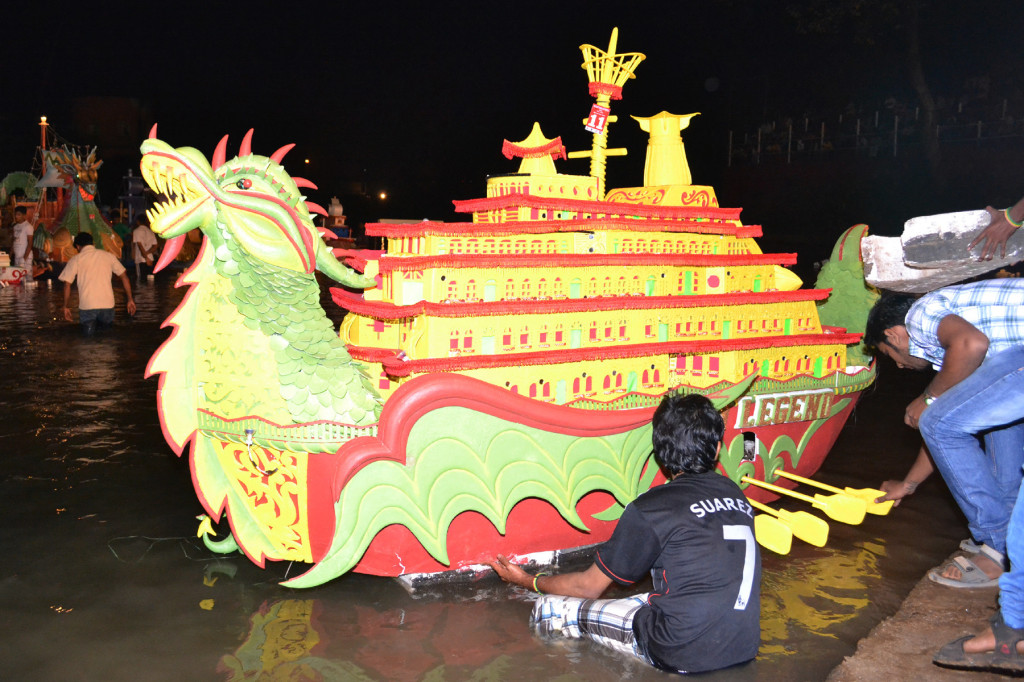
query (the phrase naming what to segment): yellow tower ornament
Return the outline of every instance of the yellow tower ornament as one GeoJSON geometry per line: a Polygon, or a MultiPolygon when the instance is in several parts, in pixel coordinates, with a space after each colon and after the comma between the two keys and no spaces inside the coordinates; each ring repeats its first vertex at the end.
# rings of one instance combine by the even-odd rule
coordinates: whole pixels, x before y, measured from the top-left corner
{"type": "Polygon", "coordinates": [[[618,119],[610,114],[610,99],[621,99],[622,88],[627,80],[635,78],[634,71],[646,56],[640,53],[616,53],[618,29],[613,28],[607,52],[588,44],[580,45],[584,58],[582,66],[587,72],[590,93],[596,100],[590,116],[585,122],[587,129],[593,133],[592,149],[588,152],[570,152],[567,158],[579,158],[590,157],[590,175],[599,179],[599,190],[603,195],[605,183],[606,156],[625,156],[626,149],[607,149],[608,125],[618,119]]]}
{"type": "Polygon", "coordinates": [[[691,119],[700,112],[683,115],[670,114],[666,110],[650,117],[632,116],[639,124],[643,131],[649,133],[649,139],[645,163],[644,186],[691,185],[692,180],[681,135],[681,131],[689,126],[691,119]]]}

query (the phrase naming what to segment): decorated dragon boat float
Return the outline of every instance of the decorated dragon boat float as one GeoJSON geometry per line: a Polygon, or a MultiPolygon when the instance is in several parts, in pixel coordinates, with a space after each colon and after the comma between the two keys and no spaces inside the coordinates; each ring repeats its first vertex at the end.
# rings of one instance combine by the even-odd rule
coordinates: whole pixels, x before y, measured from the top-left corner
{"type": "Polygon", "coordinates": [[[195,148],[174,148],[152,135],[143,144],[142,175],[155,192],[171,198],[150,210],[151,229],[168,240],[158,267],[170,261],[189,230],[200,227],[205,237],[196,261],[177,283],[190,289],[167,323],[174,331],[149,362],[148,375],[159,375],[158,405],[165,437],[177,455],[188,451],[194,485],[205,511],[200,532],[213,551],[240,551],[261,567],[267,560],[311,563],[311,567],[283,584],[309,588],[351,571],[387,576],[411,576],[469,569],[499,552],[541,560],[607,540],[624,506],[644,490],[665,480],[651,457],[650,419],[667,392],[704,393],[724,411],[727,427],[720,466],[758,505],[795,486],[788,477],[815,473],[875,370],[856,346],[871,294],[864,284],[858,248],[864,225],[846,231],[824,271],[832,289],[805,289],[790,270],[795,254],[762,254],[756,242],[762,228],[740,222],[740,209],[720,207],[713,188],[692,184],[680,132],[692,117],[663,113],[637,121],[650,136],[643,187],[604,190],[605,165],[610,106],[644,55],[617,52],[615,32],[607,50],[582,46],[594,104],[587,124],[594,141],[590,151],[587,175],[558,174],[553,163],[567,155],[559,138],[547,139],[536,123],[526,140],[504,143],[504,156],[521,161],[518,171],[488,178],[483,198],[454,202],[472,221],[367,225],[367,233],[385,239],[384,251],[331,251],[310,215],[323,211],[300,194],[313,183],[289,176],[280,163],[290,145],[267,157],[252,153],[250,130],[230,160],[225,136],[209,161],[195,148]],[[347,311],[337,332],[321,307],[316,271],[339,282],[332,299],[347,311]],[[210,521],[226,518],[231,533],[217,540],[210,521]]]}
{"type": "MultiPolygon", "coordinates": [[[[41,143],[37,150],[38,177],[34,172],[21,171],[10,173],[0,181],[0,201],[6,218],[13,217],[15,209],[24,209],[30,222],[34,224],[33,247],[39,255],[35,263],[35,278],[49,270],[59,271],[78,251],[73,245],[74,236],[83,231],[92,234],[95,246],[121,258],[123,241],[103,215],[96,203],[98,177],[103,161],[98,159],[96,147],[85,149],[66,143],[55,146],[53,128],[43,116],[39,122],[41,143]]],[[[10,266],[8,255],[0,252],[0,284],[19,284],[29,279],[27,269],[10,266]]]]}

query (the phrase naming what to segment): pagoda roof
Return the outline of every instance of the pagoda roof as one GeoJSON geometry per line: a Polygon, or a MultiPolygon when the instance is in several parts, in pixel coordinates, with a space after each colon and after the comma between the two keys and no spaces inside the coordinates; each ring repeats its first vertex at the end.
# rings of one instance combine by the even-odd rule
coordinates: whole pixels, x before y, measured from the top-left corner
{"type": "Polygon", "coordinates": [[[419,256],[385,256],[378,261],[381,274],[397,271],[418,271],[430,268],[456,269],[461,268],[499,268],[546,267],[553,268],[576,267],[622,267],[642,265],[660,265],[682,267],[710,267],[766,265],[794,265],[797,261],[797,253],[759,254],[730,254],[720,255],[639,253],[641,254],[482,254],[419,256]]]}
{"type": "Polygon", "coordinates": [[[513,207],[520,207],[557,210],[612,216],[633,216],[645,218],[708,219],[738,220],[742,209],[711,206],[663,206],[614,202],[581,200],[539,196],[517,192],[510,192],[499,196],[453,201],[456,212],[465,213],[500,210],[513,207]]]}
{"type": "Polygon", "coordinates": [[[399,377],[420,373],[449,372],[515,366],[533,366],[673,354],[691,355],[735,351],[815,345],[846,345],[856,343],[861,338],[861,334],[828,332],[820,334],[762,337],[743,339],[628,344],[603,347],[564,349],[493,355],[478,355],[410,360],[399,349],[348,346],[352,358],[365,362],[380,362],[389,375],[399,377]]]}
{"type": "Polygon", "coordinates": [[[553,139],[546,138],[542,132],[539,123],[535,121],[529,135],[524,139],[518,142],[512,142],[507,139],[503,141],[502,154],[509,159],[516,157],[521,158],[536,158],[543,157],[566,158],[566,153],[560,136],[553,139]]]}
{"type": "Polygon", "coordinates": [[[723,222],[700,222],[693,220],[668,220],[656,218],[645,220],[615,217],[564,220],[518,221],[495,223],[452,222],[425,221],[418,223],[397,224],[393,223],[368,223],[365,227],[367,235],[400,238],[434,235],[443,236],[481,236],[523,234],[538,234],[568,232],[588,232],[621,230],[635,232],[670,232],[733,236],[739,238],[758,238],[762,236],[761,225],[739,225],[723,222]]]}
{"type": "Polygon", "coordinates": [[[435,303],[423,301],[409,305],[401,305],[380,301],[367,301],[359,295],[340,288],[330,288],[335,303],[350,312],[377,319],[395,320],[424,315],[441,318],[453,318],[516,315],[595,312],[615,310],[672,309],[748,305],[769,305],[778,303],[826,300],[832,289],[801,289],[793,291],[781,291],[651,297],[643,296],[619,296],[572,299],[523,300],[513,301],[435,303]]]}

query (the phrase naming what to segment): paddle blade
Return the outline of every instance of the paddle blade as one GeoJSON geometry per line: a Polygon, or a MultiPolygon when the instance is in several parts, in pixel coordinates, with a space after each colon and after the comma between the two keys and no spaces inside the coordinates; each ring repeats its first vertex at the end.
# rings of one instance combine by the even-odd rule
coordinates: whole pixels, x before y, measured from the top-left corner
{"type": "Polygon", "coordinates": [[[778,554],[785,555],[790,552],[793,534],[789,528],[777,518],[767,515],[761,514],[755,516],[755,537],[760,545],[778,554]]]}
{"type": "Polygon", "coordinates": [[[885,495],[883,491],[872,489],[853,489],[848,487],[844,489],[845,494],[865,500],[866,506],[866,512],[875,515],[887,515],[893,506],[894,501],[890,500],[880,503],[875,503],[874,500],[885,495]]]}
{"type": "Polygon", "coordinates": [[[793,535],[804,542],[821,548],[827,543],[829,532],[829,527],[826,521],[812,514],[802,511],[792,512],[785,510],[778,510],[779,517],[790,529],[793,535]]]}
{"type": "Polygon", "coordinates": [[[857,525],[863,522],[866,514],[866,504],[863,500],[846,495],[828,495],[814,494],[814,506],[824,511],[826,515],[835,520],[852,525],[857,525]]]}

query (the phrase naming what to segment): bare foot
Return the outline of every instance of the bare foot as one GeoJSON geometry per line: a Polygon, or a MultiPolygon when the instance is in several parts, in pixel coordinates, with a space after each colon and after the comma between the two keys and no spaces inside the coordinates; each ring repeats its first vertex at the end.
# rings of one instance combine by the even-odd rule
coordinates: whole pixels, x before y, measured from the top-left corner
{"type": "MultiPolygon", "coordinates": [[[[1001,565],[983,553],[979,553],[970,557],[973,561],[989,579],[993,579],[997,578],[1003,573],[1003,569],[1001,565]]],[[[960,580],[963,576],[962,572],[955,563],[951,562],[945,566],[940,576],[954,580],[960,580]]]]}

